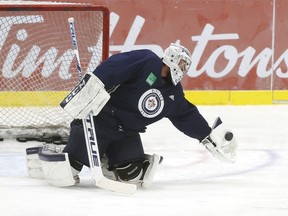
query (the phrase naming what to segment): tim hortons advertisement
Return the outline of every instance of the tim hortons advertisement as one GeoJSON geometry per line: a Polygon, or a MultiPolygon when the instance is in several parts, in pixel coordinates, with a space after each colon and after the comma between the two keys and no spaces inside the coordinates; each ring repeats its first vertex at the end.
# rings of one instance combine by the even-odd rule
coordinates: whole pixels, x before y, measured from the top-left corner
{"type": "MultiPolygon", "coordinates": [[[[186,90],[288,90],[288,30],[287,13],[288,1],[282,0],[244,0],[234,1],[210,0],[162,1],[111,1],[88,1],[84,2],[102,3],[110,9],[110,54],[137,49],[149,48],[161,56],[164,50],[172,42],[179,42],[190,50],[192,55],[192,64],[187,77],[181,82],[186,90]]],[[[17,77],[27,76],[24,70],[12,71],[12,69],[18,67],[6,59],[1,59],[2,79],[13,79],[17,77]],[[3,70],[9,64],[11,71],[3,70]]],[[[69,74],[69,65],[64,67],[48,67],[39,79],[46,79],[50,76],[57,75],[61,79],[69,79],[69,76],[62,76],[69,74]]],[[[54,47],[53,42],[40,47],[36,41],[32,40],[24,45],[32,48],[36,46],[40,50],[39,59],[54,47]]],[[[1,38],[0,49],[4,46],[16,46],[11,43],[7,44],[8,38],[13,36],[2,30],[6,17],[1,16],[1,38]]],[[[17,61],[18,55],[16,51],[9,53],[11,59],[17,61]]],[[[58,54],[54,61],[61,61],[64,55],[58,54]]],[[[19,44],[19,37],[15,43],[20,51],[22,45],[19,44]]],[[[27,23],[18,25],[23,29],[27,28],[27,23]]],[[[21,65],[25,59],[21,58],[16,65],[21,65]]],[[[36,10],[30,15],[39,16],[36,10]]],[[[87,49],[91,48],[94,44],[87,44],[87,49]]],[[[48,65],[46,60],[41,61],[43,65],[48,65]]],[[[89,34],[87,27],[83,33],[89,34]]],[[[92,67],[85,67],[88,72],[92,67]]],[[[29,76],[33,76],[33,71],[30,71],[29,76]]],[[[46,23],[45,16],[41,22],[46,23]]],[[[90,50],[90,58],[94,57],[90,50]]],[[[80,39],[78,43],[84,43],[80,39]]],[[[66,52],[62,49],[62,54],[66,52]]],[[[70,0],[69,2],[78,2],[70,0]]]]}

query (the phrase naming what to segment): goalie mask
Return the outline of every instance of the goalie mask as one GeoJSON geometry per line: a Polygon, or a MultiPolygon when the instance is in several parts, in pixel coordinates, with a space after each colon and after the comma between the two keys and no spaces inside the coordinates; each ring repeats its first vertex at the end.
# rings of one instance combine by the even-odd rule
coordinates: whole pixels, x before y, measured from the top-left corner
{"type": "Polygon", "coordinates": [[[169,47],[164,51],[163,58],[163,63],[165,63],[170,69],[171,77],[173,85],[177,85],[186,74],[188,71],[190,67],[191,63],[191,55],[187,48],[177,44],[171,43],[169,47]]]}

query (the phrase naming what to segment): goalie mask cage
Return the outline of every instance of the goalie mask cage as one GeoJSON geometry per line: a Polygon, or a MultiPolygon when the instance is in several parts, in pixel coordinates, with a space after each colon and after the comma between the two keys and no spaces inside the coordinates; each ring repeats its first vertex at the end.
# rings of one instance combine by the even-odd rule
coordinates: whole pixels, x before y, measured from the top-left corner
{"type": "Polygon", "coordinates": [[[98,64],[109,56],[109,12],[107,7],[90,4],[71,3],[27,2],[10,3],[6,1],[5,3],[0,3],[0,87],[0,138],[10,138],[40,140],[44,137],[49,139],[55,137],[69,137],[69,125],[72,119],[59,105],[63,99],[79,81],[74,55],[68,18],[74,17],[79,53],[82,66],[82,73],[92,72],[98,64]]]}

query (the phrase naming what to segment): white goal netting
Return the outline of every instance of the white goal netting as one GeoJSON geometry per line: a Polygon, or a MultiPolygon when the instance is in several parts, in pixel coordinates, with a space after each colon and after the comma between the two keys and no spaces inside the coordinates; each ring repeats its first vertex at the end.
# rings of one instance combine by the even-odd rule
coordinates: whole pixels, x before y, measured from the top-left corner
{"type": "Polygon", "coordinates": [[[74,17],[79,50],[83,73],[92,72],[99,63],[108,56],[109,38],[109,13],[106,7],[83,4],[43,3],[21,2],[7,3],[0,2],[0,138],[34,138],[39,139],[44,136],[67,136],[71,118],[59,107],[59,103],[75,85],[79,81],[73,52],[68,17],[74,17]]]}

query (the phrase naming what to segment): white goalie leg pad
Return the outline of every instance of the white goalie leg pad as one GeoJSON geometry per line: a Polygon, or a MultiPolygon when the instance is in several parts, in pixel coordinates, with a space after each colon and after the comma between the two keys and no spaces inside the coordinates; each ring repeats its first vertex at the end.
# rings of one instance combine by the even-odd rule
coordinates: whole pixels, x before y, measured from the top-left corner
{"type": "Polygon", "coordinates": [[[71,167],[67,153],[55,153],[48,150],[48,152],[44,147],[40,149],[38,153],[39,157],[42,162],[42,167],[45,179],[48,183],[48,184],[59,187],[65,187],[74,185],[80,183],[78,173],[80,172],[71,167]]]}
{"type": "Polygon", "coordinates": [[[33,147],[30,147],[26,149],[26,164],[29,177],[34,178],[40,179],[44,179],[44,175],[42,167],[42,163],[38,156],[38,152],[41,146],[37,146],[33,147]]]}
{"type": "Polygon", "coordinates": [[[92,109],[93,115],[96,116],[102,109],[110,98],[109,93],[105,90],[104,85],[98,77],[93,74],[86,74],[82,80],[78,84],[60,104],[63,109],[75,119],[85,119],[92,109]]]}
{"type": "Polygon", "coordinates": [[[62,151],[65,146],[65,145],[45,144],[41,144],[43,145],[39,145],[32,147],[30,147],[26,149],[26,164],[29,177],[34,178],[40,179],[44,179],[44,175],[42,165],[42,161],[40,160],[38,155],[39,149],[45,146],[46,149],[52,152],[57,153],[62,152],[62,151]]]}
{"type": "Polygon", "coordinates": [[[161,163],[163,159],[163,157],[159,155],[155,154],[151,155],[146,154],[145,156],[146,158],[149,162],[149,164],[144,174],[143,179],[141,185],[144,188],[149,188],[151,185],[155,175],[157,169],[161,163]]]}
{"type": "Polygon", "coordinates": [[[145,154],[145,159],[146,159],[143,163],[143,164],[147,164],[147,166],[144,165],[143,170],[141,170],[141,171],[138,176],[137,176],[133,179],[126,181],[121,180],[120,178],[116,176],[114,171],[109,171],[108,168],[108,161],[104,154],[104,156],[101,160],[101,164],[103,175],[107,178],[111,180],[123,182],[127,182],[131,184],[134,184],[138,186],[142,186],[144,188],[149,188],[151,185],[155,175],[157,169],[159,165],[162,162],[163,158],[162,156],[155,154],[151,155],[147,154],[145,154]]]}
{"type": "Polygon", "coordinates": [[[234,163],[236,160],[237,153],[237,149],[238,145],[235,137],[232,131],[226,128],[224,123],[222,123],[214,129],[213,128],[211,134],[201,141],[202,144],[210,151],[213,156],[223,162],[234,163]]]}

